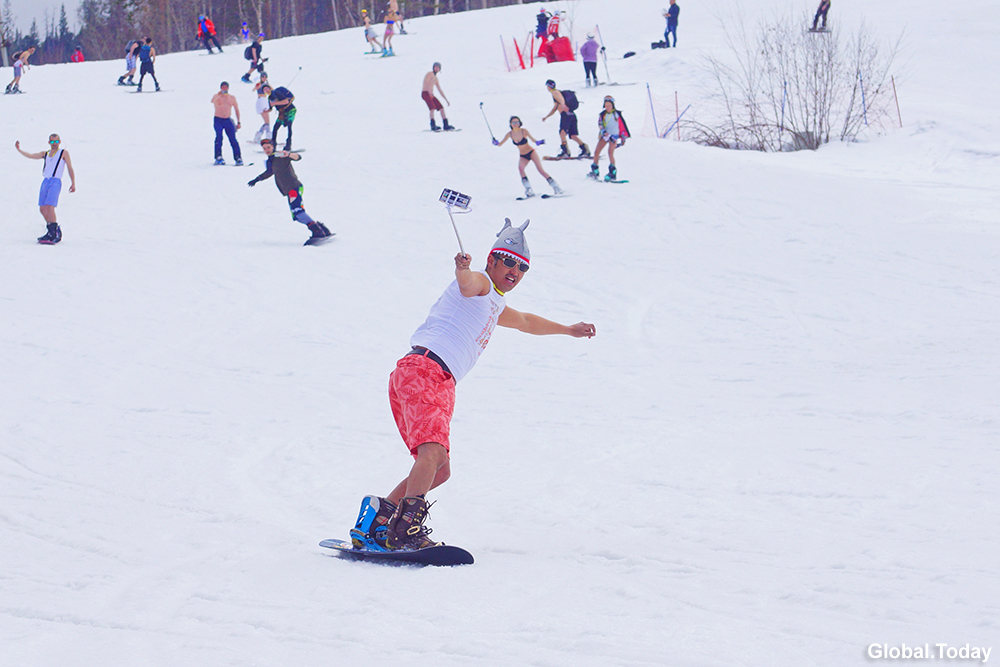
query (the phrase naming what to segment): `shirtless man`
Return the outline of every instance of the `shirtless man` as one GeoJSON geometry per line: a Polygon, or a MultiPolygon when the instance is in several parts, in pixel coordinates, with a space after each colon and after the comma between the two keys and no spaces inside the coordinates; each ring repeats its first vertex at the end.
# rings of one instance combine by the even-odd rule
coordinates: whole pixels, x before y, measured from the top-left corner
{"type": "Polygon", "coordinates": [[[226,134],[232,148],[236,166],[242,166],[243,162],[239,145],[236,138],[236,131],[241,128],[239,106],[235,97],[229,94],[229,83],[224,81],[220,85],[220,91],[213,96],[211,101],[214,107],[215,151],[215,165],[225,165],[222,153],[223,131],[226,134]],[[234,126],[231,115],[234,109],[236,114],[236,122],[234,126]]]}
{"type": "Polygon", "coordinates": [[[435,62],[432,67],[432,71],[426,74],[423,81],[421,97],[429,107],[431,131],[438,131],[439,129],[435,122],[434,115],[434,111],[439,111],[442,119],[442,129],[446,131],[450,131],[455,129],[448,121],[443,107],[438,99],[433,94],[435,86],[449,107],[450,103],[440,86],[437,75],[441,70],[441,63],[435,62]]]}
{"type": "Polygon", "coordinates": [[[35,47],[30,47],[17,55],[13,64],[14,74],[14,79],[6,86],[5,94],[20,93],[19,84],[22,73],[22,71],[29,68],[28,58],[35,52],[35,47]]]}
{"type": "Polygon", "coordinates": [[[578,120],[575,112],[570,110],[561,91],[556,88],[556,83],[551,79],[546,82],[546,86],[552,96],[554,103],[553,107],[550,111],[542,120],[544,121],[558,111],[560,112],[560,128],[561,150],[557,157],[562,158],[571,158],[568,148],[567,137],[573,139],[580,147],[578,158],[590,157],[589,148],[578,135],[578,120]]]}

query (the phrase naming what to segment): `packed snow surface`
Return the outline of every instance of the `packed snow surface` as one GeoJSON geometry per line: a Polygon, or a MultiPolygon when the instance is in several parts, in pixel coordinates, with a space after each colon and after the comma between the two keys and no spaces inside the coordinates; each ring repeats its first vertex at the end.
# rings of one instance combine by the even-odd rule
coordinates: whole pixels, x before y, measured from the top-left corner
{"type": "MultiPolygon", "coordinates": [[[[3,200],[0,234],[0,639],[5,664],[99,666],[403,664],[440,666],[519,665],[839,666],[869,664],[869,645],[1000,648],[998,546],[1000,462],[1000,133],[995,2],[834,2],[830,22],[846,32],[865,21],[887,44],[906,31],[894,73],[903,123],[810,153],[772,154],[727,151],[642,135],[651,93],[697,109],[704,92],[703,56],[726,51],[718,16],[735,16],[735,5],[682,4],[678,50],[649,50],[662,35],[661,1],[546,3],[573,13],[574,42],[598,24],[610,57],[597,73],[624,85],[586,89],[578,61],[508,73],[500,46],[531,31],[539,4],[408,20],[391,59],[368,58],[361,28],[264,43],[271,80],[296,94],[295,137],[307,211],[337,233],[334,243],[312,249],[270,180],[250,190],[245,183],[262,170],[263,154],[246,142],[259,125],[240,47],[160,56],[155,63],[161,94],[116,87],[123,61],[33,67],[21,80],[26,94],[0,98],[3,200]],[[478,562],[463,568],[394,568],[338,560],[317,542],[347,535],[365,493],[387,494],[411,466],[387,408],[386,378],[434,301],[452,279],[458,243],[438,194],[445,187],[472,195],[472,212],[455,218],[465,249],[481,264],[504,220],[530,220],[531,271],[508,297],[509,306],[566,323],[593,322],[599,334],[591,340],[498,330],[474,371],[460,384],[453,428],[453,479],[431,494],[433,536],[471,550],[478,562]],[[610,91],[636,135],[616,155],[623,186],[589,182],[586,162],[543,163],[570,198],[522,201],[515,149],[493,147],[481,110],[499,139],[516,113],[550,156],[559,148],[546,78],[578,91],[582,137],[593,147],[601,98],[610,91]],[[65,239],[53,248],[34,243],[45,230],[35,204],[41,166],[12,150],[41,151],[50,132],[59,133],[76,169],[78,192],[63,190],[58,212],[65,239]],[[244,168],[213,166],[211,97],[225,78],[241,104],[244,168]],[[430,134],[419,82],[435,60],[457,134],[430,134]]],[[[766,0],[743,10],[750,19],[787,6],[766,0]]],[[[550,190],[530,166],[535,191],[550,190]]]]}

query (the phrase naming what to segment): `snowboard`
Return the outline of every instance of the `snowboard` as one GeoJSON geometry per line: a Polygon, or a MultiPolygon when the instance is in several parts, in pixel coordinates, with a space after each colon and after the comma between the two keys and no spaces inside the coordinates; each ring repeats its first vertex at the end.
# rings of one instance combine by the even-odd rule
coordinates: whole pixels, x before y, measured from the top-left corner
{"type": "Polygon", "coordinates": [[[310,246],[317,246],[325,244],[333,240],[333,238],[337,233],[331,232],[329,236],[321,237],[310,237],[303,245],[310,246]]]}
{"type": "Polygon", "coordinates": [[[619,184],[628,183],[628,180],[611,180],[606,178],[602,179],[595,178],[588,174],[587,178],[593,181],[598,182],[612,184],[619,184]]]}
{"type": "Polygon", "coordinates": [[[571,156],[567,157],[549,156],[543,156],[543,160],[552,161],[575,160],[593,160],[593,155],[588,155],[586,156],[571,156]]]}
{"type": "Polygon", "coordinates": [[[441,129],[435,130],[431,130],[429,129],[423,131],[425,132],[432,132],[436,133],[449,132],[459,132],[462,130],[459,128],[455,128],[447,130],[441,129]]]}
{"type": "Polygon", "coordinates": [[[385,552],[354,548],[351,542],[334,539],[320,541],[319,546],[335,550],[340,557],[356,560],[387,564],[404,564],[445,566],[466,565],[474,563],[474,558],[468,551],[452,545],[440,545],[417,550],[411,550],[389,551],[385,552]]]}
{"type": "Polygon", "coordinates": [[[535,197],[535,195],[531,195],[529,196],[525,196],[517,197],[516,200],[519,201],[523,201],[535,197]]]}
{"type": "Polygon", "coordinates": [[[831,32],[829,28],[816,28],[818,29],[809,28],[806,32],[813,33],[827,33],[831,32]]]}

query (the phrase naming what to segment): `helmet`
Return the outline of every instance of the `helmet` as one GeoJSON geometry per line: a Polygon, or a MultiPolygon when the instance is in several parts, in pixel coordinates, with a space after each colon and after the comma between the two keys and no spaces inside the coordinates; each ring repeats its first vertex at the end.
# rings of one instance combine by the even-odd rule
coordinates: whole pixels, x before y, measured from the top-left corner
{"type": "Polygon", "coordinates": [[[362,9],[361,12],[363,14],[369,13],[367,9],[362,9]]]}
{"type": "Polygon", "coordinates": [[[556,82],[550,79],[545,82],[546,87],[552,89],[556,88],[556,82]]]}
{"type": "Polygon", "coordinates": [[[587,39],[594,39],[595,37],[595,35],[593,33],[589,32],[587,34],[587,39]]]}

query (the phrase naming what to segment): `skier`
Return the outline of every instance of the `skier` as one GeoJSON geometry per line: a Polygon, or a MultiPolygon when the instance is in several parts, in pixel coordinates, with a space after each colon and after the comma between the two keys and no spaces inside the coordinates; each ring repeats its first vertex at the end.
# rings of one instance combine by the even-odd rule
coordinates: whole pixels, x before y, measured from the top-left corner
{"type": "Polygon", "coordinates": [[[548,22],[551,16],[544,8],[540,8],[540,10],[536,17],[537,23],[535,37],[546,42],[548,22]]]}
{"type": "Polygon", "coordinates": [[[272,139],[262,139],[260,143],[267,157],[265,171],[247,183],[249,187],[253,187],[259,182],[274,177],[277,188],[283,195],[287,197],[292,216],[295,221],[307,226],[312,233],[305,245],[318,245],[332,235],[323,223],[315,221],[307,214],[302,205],[303,186],[297,177],[291,163],[301,159],[300,154],[284,150],[276,154],[272,139]]]}
{"type": "Polygon", "coordinates": [[[240,39],[241,43],[246,43],[250,40],[251,36],[251,32],[248,26],[247,22],[243,21],[241,26],[240,33],[240,39]]]}
{"type": "Polygon", "coordinates": [[[46,223],[47,233],[37,239],[40,244],[52,245],[58,243],[62,237],[61,229],[57,222],[56,210],[62,185],[62,176],[65,168],[69,173],[71,181],[69,189],[70,194],[75,192],[75,174],[68,151],[59,148],[61,140],[58,134],[51,134],[48,141],[50,146],[49,150],[35,153],[28,153],[21,149],[19,141],[15,141],[15,148],[24,156],[30,159],[40,159],[44,161],[43,168],[43,179],[39,194],[38,204],[40,212],[46,223]]]}
{"type": "Polygon", "coordinates": [[[590,176],[596,180],[599,176],[599,168],[598,164],[600,153],[607,144],[610,163],[606,181],[617,181],[617,171],[614,156],[616,147],[623,146],[630,134],[622,114],[615,109],[613,96],[605,96],[604,101],[604,109],[598,116],[599,138],[593,157],[590,176]]]}
{"type": "Polygon", "coordinates": [[[581,46],[579,50],[584,67],[587,87],[598,86],[597,72],[597,57],[599,46],[593,33],[588,33],[586,42],[581,46]]]}
{"type": "Polygon", "coordinates": [[[213,53],[212,49],[208,42],[211,41],[222,54],[222,49],[216,37],[216,31],[213,21],[204,15],[199,15],[198,24],[198,31],[197,35],[199,40],[203,42],[209,53],[213,53]]]}
{"type": "Polygon", "coordinates": [[[456,383],[465,377],[486,347],[497,325],[536,335],[562,334],[578,338],[595,336],[595,325],[582,322],[571,325],[560,324],[530,313],[519,312],[506,305],[506,294],[517,286],[529,268],[530,253],[523,233],[529,222],[515,229],[508,218],[488,256],[484,271],[470,271],[472,256],[460,253],[454,257],[455,278],[432,307],[426,320],[410,338],[411,349],[398,362],[389,379],[389,399],[395,422],[404,442],[415,460],[409,473],[386,497],[368,496],[364,498],[358,520],[350,534],[355,547],[379,550],[417,549],[436,545],[429,537],[431,530],[423,525],[429,508],[425,493],[447,481],[450,476],[450,424],[454,410],[456,383]]]}
{"type": "Polygon", "coordinates": [[[361,15],[363,20],[366,40],[371,45],[372,49],[370,53],[377,53],[384,50],[382,45],[379,41],[370,19],[367,9],[362,9],[361,15]]]}
{"type": "Polygon", "coordinates": [[[532,162],[538,171],[553,189],[555,196],[564,193],[551,176],[544,171],[538,155],[528,144],[529,140],[535,143],[536,147],[541,144],[528,131],[522,128],[520,117],[512,116],[509,121],[510,131],[499,141],[493,140],[494,146],[502,146],[509,138],[518,149],[520,155],[518,167],[522,183],[525,189],[525,198],[533,197],[534,193],[525,172],[527,165],[532,162]]]}
{"type": "Polygon", "coordinates": [[[827,14],[830,8],[831,0],[821,0],[814,18],[811,30],[814,31],[825,30],[827,22],[827,14]],[[818,22],[822,16],[822,24],[821,28],[817,28],[818,22]]]}
{"type": "Polygon", "coordinates": [[[144,43],[139,50],[140,70],[140,77],[136,92],[142,92],[142,84],[145,74],[150,74],[154,82],[156,92],[161,90],[155,75],[154,66],[156,54],[152,38],[147,36],[144,43]]]}
{"type": "Polygon", "coordinates": [[[229,94],[229,82],[223,81],[220,85],[220,90],[212,97],[211,102],[214,107],[214,118],[215,140],[214,146],[215,158],[214,165],[225,165],[222,155],[223,131],[227,136],[233,152],[235,165],[239,167],[243,165],[240,146],[236,138],[236,133],[241,127],[239,106],[235,96],[229,94]],[[237,121],[234,126],[231,115],[235,109],[237,121]]]}
{"type": "Polygon", "coordinates": [[[675,0],[670,0],[670,5],[669,9],[664,9],[663,14],[667,23],[664,37],[666,48],[671,47],[670,39],[670,35],[673,34],[673,47],[676,48],[677,38],[676,34],[680,9],[675,0]]]}
{"type": "Polygon", "coordinates": [[[82,51],[82,46],[76,46],[74,51],[70,58],[71,62],[76,63],[80,63],[85,62],[85,57],[82,51]]]}
{"type": "Polygon", "coordinates": [[[5,90],[5,94],[21,93],[22,92],[19,88],[19,83],[24,69],[29,69],[28,64],[28,60],[35,50],[35,47],[31,47],[19,53],[14,53],[13,71],[14,69],[14,79],[7,86],[5,90]]]}
{"type": "Polygon", "coordinates": [[[542,120],[543,122],[553,115],[556,111],[560,111],[560,131],[561,149],[556,158],[571,158],[568,147],[567,137],[573,139],[580,147],[578,158],[582,158],[590,156],[589,148],[578,135],[578,120],[574,110],[578,107],[575,94],[571,91],[560,91],[556,89],[556,83],[551,79],[546,81],[546,86],[552,96],[554,103],[553,107],[550,111],[542,120]],[[567,100],[567,94],[571,95],[571,99],[567,100]]]}
{"type": "Polygon", "coordinates": [[[287,130],[287,135],[284,147],[285,151],[292,151],[292,124],[296,116],[297,109],[294,105],[294,95],[286,87],[280,86],[276,88],[273,88],[268,98],[271,108],[276,108],[278,112],[278,117],[272,129],[271,138],[277,143],[277,134],[280,127],[284,126],[287,130]]]}
{"type": "Polygon", "coordinates": [[[245,50],[245,54],[251,62],[250,69],[240,80],[246,83],[251,83],[250,76],[254,71],[263,72],[264,63],[264,59],[261,59],[262,45],[265,35],[262,31],[256,38],[245,50]]]}
{"type": "Polygon", "coordinates": [[[136,63],[140,49],[142,44],[141,40],[136,39],[131,41],[127,47],[125,56],[127,72],[118,79],[118,85],[135,85],[133,79],[136,69],[136,63]],[[127,83],[125,80],[127,76],[127,83]]]}
{"type": "Polygon", "coordinates": [[[266,73],[262,72],[260,81],[255,86],[258,95],[256,103],[256,112],[262,116],[263,123],[259,130],[255,133],[254,143],[258,145],[263,138],[272,138],[269,118],[270,112],[270,103],[268,99],[271,92],[271,88],[267,82],[267,78],[266,73]]]}
{"type": "Polygon", "coordinates": [[[443,107],[441,103],[433,93],[435,86],[450,107],[450,103],[441,88],[437,75],[441,70],[441,65],[438,61],[432,64],[432,70],[426,74],[423,80],[421,96],[429,108],[430,120],[430,127],[432,131],[438,131],[439,129],[435,122],[434,113],[436,111],[440,112],[442,120],[442,129],[446,131],[451,131],[455,129],[449,122],[443,107]]]}
{"type": "Polygon", "coordinates": [[[393,49],[391,43],[394,32],[394,23],[400,18],[398,12],[394,9],[391,6],[386,15],[386,24],[383,41],[383,56],[394,56],[393,49]]]}

